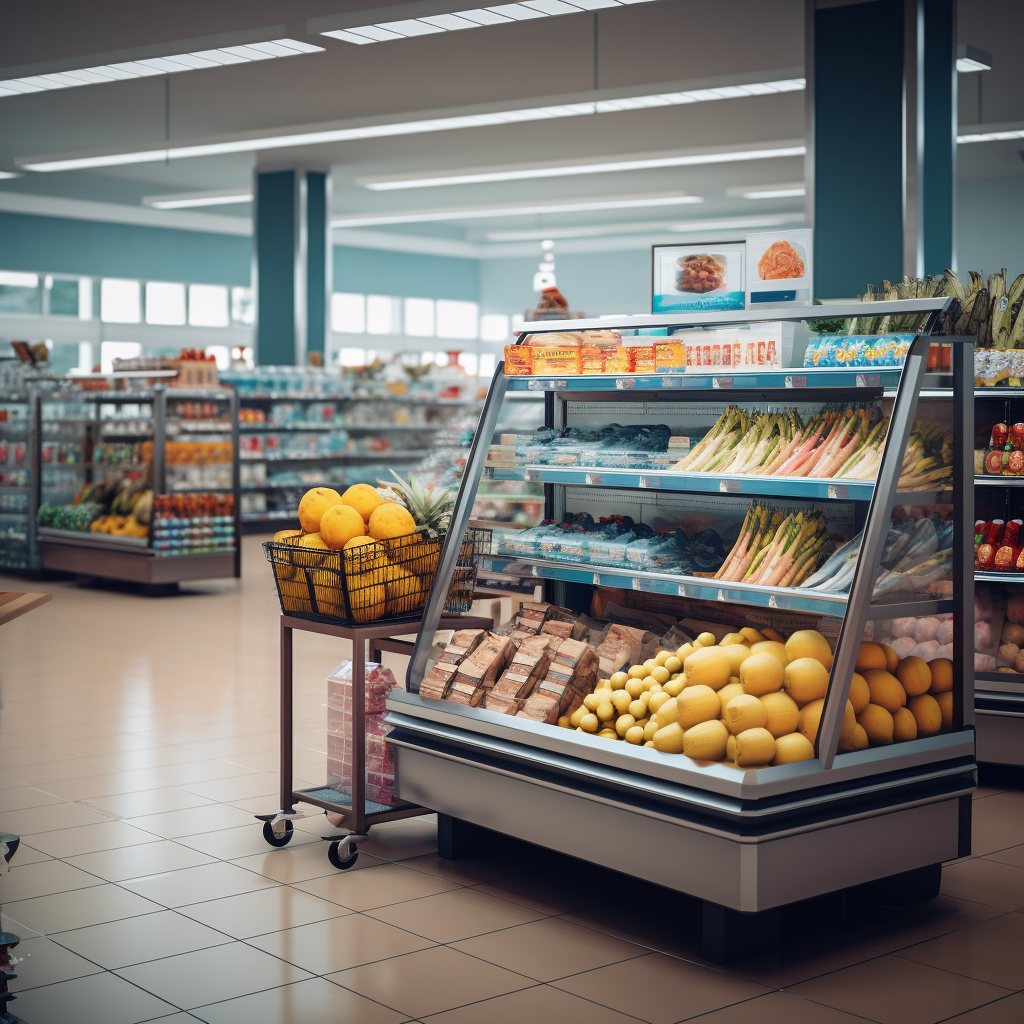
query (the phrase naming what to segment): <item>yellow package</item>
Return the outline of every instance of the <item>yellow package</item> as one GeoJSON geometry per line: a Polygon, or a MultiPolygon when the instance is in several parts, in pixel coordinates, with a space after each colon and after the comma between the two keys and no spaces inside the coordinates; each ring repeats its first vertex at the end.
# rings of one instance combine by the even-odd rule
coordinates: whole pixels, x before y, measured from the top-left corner
{"type": "Polygon", "coordinates": [[[524,345],[507,345],[505,349],[505,376],[522,375],[531,375],[533,371],[533,349],[524,345]]]}
{"type": "Polygon", "coordinates": [[[578,375],[580,371],[580,349],[575,347],[533,348],[533,375],[578,375]]]}
{"type": "Polygon", "coordinates": [[[585,375],[603,374],[605,371],[605,360],[606,350],[599,347],[588,346],[580,348],[580,364],[581,368],[580,372],[585,375]]]}

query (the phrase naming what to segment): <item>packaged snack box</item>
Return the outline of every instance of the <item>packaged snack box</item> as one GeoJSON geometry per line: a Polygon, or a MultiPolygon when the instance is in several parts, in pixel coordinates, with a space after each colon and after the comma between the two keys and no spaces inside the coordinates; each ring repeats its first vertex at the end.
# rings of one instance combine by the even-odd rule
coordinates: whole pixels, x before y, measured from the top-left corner
{"type": "Polygon", "coordinates": [[[533,349],[528,346],[520,345],[507,345],[505,349],[505,376],[522,375],[531,375],[533,371],[533,349]]]}
{"type": "Polygon", "coordinates": [[[682,373],[686,371],[687,359],[686,346],[679,342],[659,342],[654,344],[656,371],[660,373],[682,373]]]}
{"type": "Polygon", "coordinates": [[[533,348],[533,375],[539,375],[549,374],[578,375],[581,371],[581,349],[577,346],[565,347],[541,347],[533,348]]]}
{"type": "Polygon", "coordinates": [[[657,367],[655,355],[655,347],[653,346],[638,346],[630,349],[633,362],[633,372],[638,374],[653,373],[657,372],[657,367]]]}
{"type": "Polygon", "coordinates": [[[604,362],[604,373],[627,373],[631,372],[631,366],[630,349],[620,345],[610,350],[606,350],[604,362]]]}
{"type": "Polygon", "coordinates": [[[593,346],[586,346],[580,348],[581,373],[585,375],[592,374],[603,374],[605,370],[606,349],[593,346]]]}

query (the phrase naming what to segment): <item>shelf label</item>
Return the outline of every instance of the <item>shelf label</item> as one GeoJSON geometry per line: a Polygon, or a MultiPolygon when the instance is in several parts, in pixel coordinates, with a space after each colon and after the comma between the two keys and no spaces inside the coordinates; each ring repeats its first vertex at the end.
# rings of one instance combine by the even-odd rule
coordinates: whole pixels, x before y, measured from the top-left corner
{"type": "Polygon", "coordinates": [[[598,573],[594,573],[592,583],[595,587],[596,586],[600,585],[600,578],[598,573]]]}
{"type": "Polygon", "coordinates": [[[717,598],[718,601],[725,602],[726,600],[725,592],[719,588],[717,598]]]}
{"type": "Polygon", "coordinates": [[[772,609],[777,609],[778,605],[776,599],[774,595],[769,595],[768,607],[772,609]]]}
{"type": "Polygon", "coordinates": [[[603,477],[602,474],[592,473],[587,473],[585,476],[585,482],[589,485],[601,485],[603,481],[603,477]]]}
{"type": "Polygon", "coordinates": [[[806,375],[787,375],[785,378],[785,388],[805,388],[807,385],[807,379],[806,375]]]}
{"type": "Polygon", "coordinates": [[[844,499],[849,497],[849,490],[847,485],[828,485],[828,498],[833,499],[840,498],[844,499]]]}
{"type": "Polygon", "coordinates": [[[540,575],[539,571],[539,567],[536,565],[532,565],[531,570],[532,576],[536,577],[540,575]]]}
{"type": "Polygon", "coordinates": [[[616,378],[615,383],[615,387],[619,390],[636,388],[636,378],[616,378]]]}
{"type": "Polygon", "coordinates": [[[678,584],[678,596],[682,597],[686,597],[686,588],[685,584],[678,584]]]}
{"type": "Polygon", "coordinates": [[[641,590],[641,582],[639,578],[632,578],[632,589],[637,591],[641,590]]]}
{"type": "Polygon", "coordinates": [[[682,377],[673,377],[667,376],[661,378],[662,383],[661,384],[662,388],[682,388],[682,377]]]}
{"type": "Polygon", "coordinates": [[[722,377],[713,377],[712,381],[713,389],[732,389],[734,378],[731,376],[724,376],[722,377]]]}
{"type": "Polygon", "coordinates": [[[881,374],[856,374],[856,387],[881,387],[881,374]]]}
{"type": "Polygon", "coordinates": [[[524,472],[524,482],[530,482],[534,479],[532,473],[529,469],[524,472]]]}
{"type": "Polygon", "coordinates": [[[741,491],[741,482],[737,480],[723,479],[719,481],[719,488],[720,492],[737,492],[741,491]]]}
{"type": "Polygon", "coordinates": [[[566,380],[555,380],[539,379],[535,378],[528,381],[527,388],[533,391],[564,390],[567,386],[566,380]]]}
{"type": "Polygon", "coordinates": [[[639,476],[639,488],[660,488],[661,484],[660,477],[648,476],[639,476]]]}

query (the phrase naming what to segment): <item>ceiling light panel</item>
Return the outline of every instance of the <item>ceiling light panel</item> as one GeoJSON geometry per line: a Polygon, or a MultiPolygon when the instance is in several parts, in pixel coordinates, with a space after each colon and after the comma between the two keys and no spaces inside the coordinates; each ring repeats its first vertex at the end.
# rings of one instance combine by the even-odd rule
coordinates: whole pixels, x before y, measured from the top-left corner
{"type": "Polygon", "coordinates": [[[999,131],[961,135],[957,137],[957,142],[961,144],[994,141],[998,141],[1015,140],[1024,138],[1024,130],[1013,130],[1011,131],[999,131]]]}
{"type": "Polygon", "coordinates": [[[806,192],[805,187],[801,187],[760,190],[742,192],[741,197],[752,200],[765,199],[798,197],[805,196],[806,192]]]}
{"type": "Polygon", "coordinates": [[[252,62],[323,51],[323,47],[292,39],[286,38],[275,40],[113,64],[0,81],[0,97],[14,96],[37,92],[56,90],[106,82],[177,73],[191,70],[252,62]]]}
{"type": "Polygon", "coordinates": [[[324,31],[322,35],[358,45],[485,26],[593,11],[650,2],[655,0],[534,0],[523,0],[519,3],[506,4],[408,20],[324,31]]]}
{"type": "Polygon", "coordinates": [[[144,197],[142,201],[145,206],[157,209],[176,209],[223,205],[251,202],[253,198],[251,188],[216,190],[144,197]]]}

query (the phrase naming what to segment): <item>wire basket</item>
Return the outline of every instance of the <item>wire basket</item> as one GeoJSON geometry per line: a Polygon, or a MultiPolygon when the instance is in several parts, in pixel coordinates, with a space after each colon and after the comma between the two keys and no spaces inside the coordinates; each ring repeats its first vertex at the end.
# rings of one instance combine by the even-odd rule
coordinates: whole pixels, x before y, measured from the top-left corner
{"type": "MultiPolygon", "coordinates": [[[[301,545],[298,537],[286,542],[265,542],[263,546],[274,575],[283,614],[323,623],[350,626],[419,620],[433,584],[445,537],[431,538],[424,529],[412,533],[378,542],[370,542],[341,550],[329,550],[301,545]]],[[[466,613],[472,603],[476,580],[476,563],[479,555],[490,549],[490,530],[469,529],[463,539],[444,609],[446,614],[466,613]]]]}

